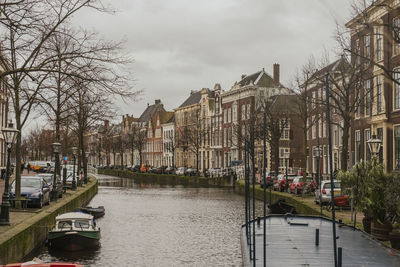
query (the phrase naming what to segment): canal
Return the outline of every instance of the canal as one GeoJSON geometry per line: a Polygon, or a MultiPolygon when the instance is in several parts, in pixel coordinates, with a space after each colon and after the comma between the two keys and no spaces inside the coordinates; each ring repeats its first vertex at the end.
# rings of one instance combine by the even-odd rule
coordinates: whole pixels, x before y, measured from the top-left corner
{"type": "MultiPolygon", "coordinates": [[[[96,221],[101,228],[101,246],[91,251],[69,253],[62,251],[48,250],[45,246],[39,249],[32,255],[46,261],[72,261],[79,262],[85,266],[241,266],[240,227],[244,220],[244,198],[229,189],[201,188],[165,187],[136,184],[130,179],[99,175],[99,193],[92,199],[90,206],[104,205],[106,209],[106,215],[96,221]]],[[[259,201],[258,214],[261,210],[262,206],[259,201]]]]}

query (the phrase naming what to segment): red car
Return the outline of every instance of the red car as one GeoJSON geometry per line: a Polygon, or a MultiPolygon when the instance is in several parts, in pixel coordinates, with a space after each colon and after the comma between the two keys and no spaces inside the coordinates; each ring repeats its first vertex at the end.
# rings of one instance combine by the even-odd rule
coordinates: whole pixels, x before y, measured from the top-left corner
{"type": "MultiPolygon", "coordinates": [[[[286,185],[286,176],[281,174],[277,176],[279,177],[278,178],[277,181],[274,185],[274,190],[280,191],[281,192],[285,191],[286,185]]],[[[289,173],[287,179],[288,181],[289,186],[290,184],[296,176],[292,174],[290,176],[289,173]]]]}
{"type": "MultiPolygon", "coordinates": [[[[292,183],[289,183],[289,193],[291,193],[298,194],[302,192],[303,186],[303,178],[302,176],[298,176],[293,179],[292,183]]],[[[315,191],[315,189],[317,185],[315,181],[314,181],[312,177],[306,177],[306,182],[305,187],[310,187],[311,192],[315,191]]]]}

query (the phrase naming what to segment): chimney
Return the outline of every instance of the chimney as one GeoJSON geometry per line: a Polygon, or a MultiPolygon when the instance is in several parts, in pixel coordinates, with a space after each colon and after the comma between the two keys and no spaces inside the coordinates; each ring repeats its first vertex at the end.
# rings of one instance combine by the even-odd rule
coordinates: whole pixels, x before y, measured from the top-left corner
{"type": "Polygon", "coordinates": [[[158,98],[156,101],[155,99],[155,104],[160,104],[161,102],[160,98],[159,100],[158,98]]]}
{"type": "Polygon", "coordinates": [[[242,74],[241,77],[241,79],[244,79],[247,75],[246,74],[242,74]]]}
{"type": "Polygon", "coordinates": [[[276,63],[273,66],[273,76],[274,84],[277,88],[280,84],[280,65],[276,63]]]}

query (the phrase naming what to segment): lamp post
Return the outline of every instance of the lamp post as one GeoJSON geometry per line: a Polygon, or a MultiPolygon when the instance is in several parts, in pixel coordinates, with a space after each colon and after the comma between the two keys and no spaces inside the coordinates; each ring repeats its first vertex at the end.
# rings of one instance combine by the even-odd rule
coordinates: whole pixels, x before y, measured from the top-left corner
{"type": "Polygon", "coordinates": [[[54,201],[56,202],[58,197],[57,186],[57,178],[56,178],[58,170],[57,168],[59,164],[59,155],[61,144],[57,142],[56,142],[52,144],[53,148],[53,152],[55,157],[55,163],[54,172],[53,185],[51,195],[52,193],[52,201],[54,201]]]}
{"type": "Polygon", "coordinates": [[[375,134],[371,136],[373,137],[367,141],[368,146],[373,156],[378,156],[380,149],[382,145],[382,141],[383,140],[379,139],[375,134]]]}
{"type": "Polygon", "coordinates": [[[76,147],[72,147],[73,159],[73,172],[72,189],[75,190],[76,190],[77,186],[75,176],[75,171],[76,157],[78,148],[76,147]]]}
{"type": "Polygon", "coordinates": [[[318,146],[314,148],[315,157],[317,158],[317,176],[319,187],[319,191],[320,195],[319,196],[320,212],[320,216],[322,216],[322,191],[321,184],[322,184],[321,180],[322,180],[320,176],[320,159],[322,152],[322,148],[319,146],[318,146]]]}
{"type": "Polygon", "coordinates": [[[84,179],[84,183],[87,184],[88,180],[87,173],[88,173],[89,159],[89,154],[91,154],[87,151],[85,152],[86,158],[86,171],[84,179]]]}
{"type": "Polygon", "coordinates": [[[289,187],[288,182],[288,161],[290,156],[290,152],[286,151],[284,152],[285,164],[285,173],[286,171],[285,180],[286,180],[285,183],[285,189],[287,192],[289,187]]]}
{"type": "Polygon", "coordinates": [[[9,218],[9,209],[11,205],[10,206],[9,195],[9,189],[10,167],[10,158],[12,147],[19,132],[19,130],[13,128],[13,124],[10,122],[8,126],[8,128],[3,128],[2,131],[3,137],[7,147],[7,163],[5,179],[5,184],[2,199],[0,218],[0,225],[10,225],[9,218]]]}

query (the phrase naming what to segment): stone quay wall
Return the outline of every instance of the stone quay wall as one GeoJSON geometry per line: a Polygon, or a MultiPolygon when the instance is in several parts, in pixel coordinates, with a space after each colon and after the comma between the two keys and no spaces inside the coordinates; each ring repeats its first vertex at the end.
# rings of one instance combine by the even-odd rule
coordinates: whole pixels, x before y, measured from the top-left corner
{"type": "Polygon", "coordinates": [[[235,186],[234,178],[229,176],[225,177],[221,177],[211,178],[195,176],[182,176],[166,174],[139,173],[126,170],[110,169],[98,169],[98,174],[102,174],[133,179],[137,183],[151,184],[168,185],[174,186],[179,185],[190,187],[226,187],[231,188],[235,186]]]}

